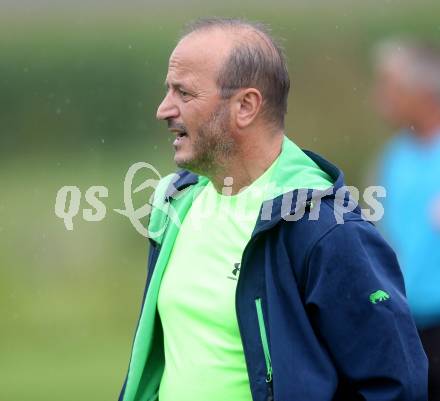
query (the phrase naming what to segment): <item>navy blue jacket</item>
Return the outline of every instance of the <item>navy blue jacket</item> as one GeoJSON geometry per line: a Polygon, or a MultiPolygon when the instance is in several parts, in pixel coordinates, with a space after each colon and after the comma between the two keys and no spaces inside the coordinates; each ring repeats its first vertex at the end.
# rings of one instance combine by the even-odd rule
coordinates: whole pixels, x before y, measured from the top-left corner
{"type": "MultiPolygon", "coordinates": [[[[346,214],[335,198],[336,191],[344,185],[342,172],[324,159],[310,152],[305,153],[334,180],[334,186],[321,201],[318,219],[312,220],[316,192],[309,191],[305,201],[299,199],[299,190],[292,191],[288,210],[282,196],[275,198],[269,209],[264,204],[251,238],[244,251],[236,292],[236,312],[254,401],[340,401],[344,400],[391,401],[427,401],[427,361],[405,298],[404,283],[395,254],[372,225],[361,217],[359,206],[346,214]],[[304,216],[296,221],[288,221],[290,216],[303,206],[304,216]],[[261,329],[267,337],[268,349],[265,353],[261,329]],[[260,306],[260,321],[256,308],[256,299],[260,306]],[[261,217],[268,209],[271,216],[261,217]]],[[[173,191],[180,190],[197,182],[198,176],[181,170],[179,179],[168,192],[167,199],[172,200],[173,191]]],[[[160,249],[151,241],[146,290],[147,291],[160,249]]],[[[123,401],[125,384],[119,399],[123,401]]],[[[347,195],[345,201],[352,202],[347,195]]]]}

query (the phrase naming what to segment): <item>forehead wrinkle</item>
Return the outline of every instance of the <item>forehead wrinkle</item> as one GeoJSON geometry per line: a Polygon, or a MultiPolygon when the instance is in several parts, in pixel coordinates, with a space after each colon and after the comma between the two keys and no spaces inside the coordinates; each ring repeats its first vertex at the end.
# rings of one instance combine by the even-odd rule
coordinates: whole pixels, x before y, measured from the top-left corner
{"type": "Polygon", "coordinates": [[[212,63],[208,62],[204,57],[195,56],[195,57],[186,56],[182,61],[174,59],[170,59],[169,68],[169,72],[174,76],[179,79],[189,79],[193,78],[198,77],[204,74],[208,76],[211,74],[214,69],[212,63]]]}
{"type": "Polygon", "coordinates": [[[171,87],[175,88],[179,88],[183,86],[191,85],[192,82],[194,82],[193,72],[187,69],[174,69],[170,67],[167,74],[164,84],[167,89],[171,87]]]}
{"type": "Polygon", "coordinates": [[[165,82],[170,85],[177,86],[182,85],[194,85],[197,81],[199,75],[197,69],[193,65],[195,64],[188,58],[181,58],[173,52],[170,58],[167,77],[165,82]]]}

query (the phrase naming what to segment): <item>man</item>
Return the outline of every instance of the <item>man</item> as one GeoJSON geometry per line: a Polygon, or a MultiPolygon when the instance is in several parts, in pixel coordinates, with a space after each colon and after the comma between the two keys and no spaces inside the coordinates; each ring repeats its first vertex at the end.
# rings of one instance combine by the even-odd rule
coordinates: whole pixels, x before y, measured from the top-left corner
{"type": "Polygon", "coordinates": [[[157,187],[149,227],[151,237],[148,275],[143,307],[134,342],[129,369],[120,400],[200,401],[381,400],[426,400],[426,360],[403,294],[403,283],[394,254],[369,223],[362,219],[343,189],[342,172],[316,155],[302,151],[284,135],[284,121],[290,84],[285,61],[280,49],[261,26],[237,20],[209,19],[196,22],[179,42],[171,55],[166,79],[167,93],[157,112],[157,118],[167,121],[169,130],[174,133],[175,162],[183,170],[164,179],[157,187]]]}
{"type": "Polygon", "coordinates": [[[416,43],[401,41],[387,41],[377,48],[377,73],[376,96],[379,111],[387,121],[400,131],[389,143],[383,155],[380,170],[380,180],[387,190],[384,218],[381,225],[384,233],[396,250],[404,275],[409,304],[430,362],[429,375],[429,399],[433,401],[440,400],[440,191],[440,49],[416,43]]]}

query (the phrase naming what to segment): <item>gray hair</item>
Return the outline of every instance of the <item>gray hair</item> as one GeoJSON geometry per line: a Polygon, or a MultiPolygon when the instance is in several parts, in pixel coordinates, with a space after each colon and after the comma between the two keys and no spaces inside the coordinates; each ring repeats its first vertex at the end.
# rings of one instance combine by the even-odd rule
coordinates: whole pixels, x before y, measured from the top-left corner
{"type": "Polygon", "coordinates": [[[261,92],[263,99],[262,113],[268,121],[280,128],[284,128],[284,118],[287,111],[287,102],[290,86],[290,81],[285,57],[281,46],[272,36],[268,27],[260,23],[250,22],[243,19],[213,18],[202,18],[187,24],[181,39],[193,32],[198,32],[213,29],[219,29],[235,31],[239,34],[236,44],[231,51],[225,63],[220,69],[217,79],[217,84],[222,98],[227,99],[234,95],[238,89],[252,87],[256,88],[261,92]]]}
{"type": "Polygon", "coordinates": [[[427,43],[422,43],[414,40],[392,39],[380,43],[376,48],[374,53],[376,65],[380,68],[395,60],[400,61],[404,64],[405,72],[405,77],[407,84],[415,87],[422,88],[430,92],[440,100],[440,47],[436,45],[427,43]]]}

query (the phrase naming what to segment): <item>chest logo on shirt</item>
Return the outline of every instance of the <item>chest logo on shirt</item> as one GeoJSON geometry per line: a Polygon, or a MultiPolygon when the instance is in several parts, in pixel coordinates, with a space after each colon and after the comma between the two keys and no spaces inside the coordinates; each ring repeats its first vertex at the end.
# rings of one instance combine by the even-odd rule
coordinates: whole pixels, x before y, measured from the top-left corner
{"type": "Polygon", "coordinates": [[[240,262],[236,262],[238,263],[234,263],[234,267],[232,271],[232,275],[234,276],[228,276],[226,277],[232,280],[236,280],[238,279],[237,275],[238,276],[240,269],[240,262]]]}

